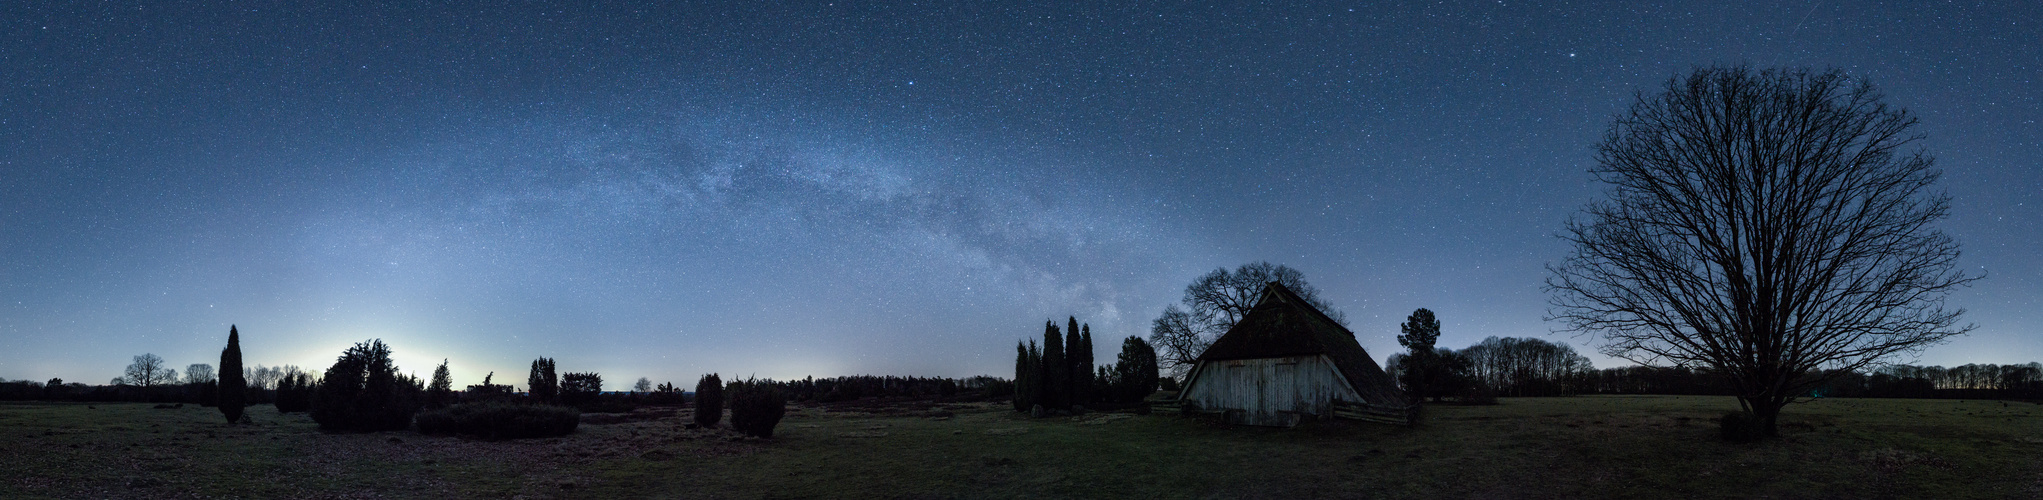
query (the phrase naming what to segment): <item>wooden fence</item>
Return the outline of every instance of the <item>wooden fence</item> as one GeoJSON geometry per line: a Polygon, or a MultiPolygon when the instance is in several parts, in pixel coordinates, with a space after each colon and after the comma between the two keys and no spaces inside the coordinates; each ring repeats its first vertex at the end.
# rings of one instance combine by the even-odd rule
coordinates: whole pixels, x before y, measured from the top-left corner
{"type": "Polygon", "coordinates": [[[1334,401],[1332,406],[1334,417],[1397,425],[1412,425],[1417,421],[1419,409],[1418,405],[1377,405],[1340,401],[1334,401]]]}

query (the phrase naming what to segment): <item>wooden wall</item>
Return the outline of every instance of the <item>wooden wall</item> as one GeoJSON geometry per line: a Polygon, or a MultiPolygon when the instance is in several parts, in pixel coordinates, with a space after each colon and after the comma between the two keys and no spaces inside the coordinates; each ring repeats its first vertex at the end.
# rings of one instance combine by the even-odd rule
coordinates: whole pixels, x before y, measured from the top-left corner
{"type": "Polygon", "coordinates": [[[1339,374],[1330,359],[1322,355],[1307,356],[1203,362],[1198,368],[1195,379],[1180,397],[1185,403],[1207,412],[1240,410],[1234,418],[1238,424],[1292,426],[1301,417],[1316,418],[1331,415],[1333,400],[1363,401],[1339,374]]]}

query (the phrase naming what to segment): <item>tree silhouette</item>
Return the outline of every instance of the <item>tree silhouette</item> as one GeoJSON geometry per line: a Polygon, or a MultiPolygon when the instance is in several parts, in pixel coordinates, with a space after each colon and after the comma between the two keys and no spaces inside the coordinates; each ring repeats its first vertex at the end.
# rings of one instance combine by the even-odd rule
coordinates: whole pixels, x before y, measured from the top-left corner
{"type": "Polygon", "coordinates": [[[695,409],[694,420],[697,425],[704,427],[715,427],[722,418],[724,394],[724,385],[720,378],[717,374],[711,373],[703,376],[698,382],[695,389],[695,409]]]}
{"type": "Polygon", "coordinates": [[[1399,364],[1398,376],[1414,399],[1430,395],[1437,400],[1442,394],[1430,386],[1450,375],[1447,360],[1438,354],[1435,348],[1440,332],[1440,323],[1429,309],[1421,308],[1414,311],[1400,327],[1401,334],[1396,338],[1400,345],[1406,347],[1408,351],[1399,364]]]}
{"type": "Polygon", "coordinates": [[[443,363],[435,369],[431,381],[426,390],[426,408],[435,409],[445,407],[453,402],[451,375],[448,359],[443,358],[443,363]]]}
{"type": "Polygon", "coordinates": [[[1138,402],[1157,390],[1160,377],[1156,351],[1139,336],[1131,336],[1125,339],[1120,353],[1114,366],[1115,398],[1127,402],[1138,402]]]}
{"type": "Polygon", "coordinates": [[[133,356],[132,363],[124,370],[124,377],[117,379],[126,384],[148,388],[175,382],[175,372],[165,367],[163,359],[151,353],[133,356]]]}
{"type": "Polygon", "coordinates": [[[1058,327],[1053,321],[1047,321],[1046,326],[1041,369],[1042,384],[1038,401],[1047,409],[1063,409],[1069,407],[1068,392],[1070,373],[1066,359],[1063,339],[1058,327]]]}
{"type": "Polygon", "coordinates": [[[1931,189],[1940,175],[1927,153],[1908,149],[1922,137],[1910,131],[1917,121],[1904,110],[1887,107],[1871,85],[1842,73],[1732,68],[1700,68],[1685,78],[1670,79],[1658,95],[1641,94],[1629,112],[1619,117],[1597,149],[1594,176],[1611,186],[1608,200],[1591,204],[1564,232],[1574,251],[1564,263],[1550,267],[1551,318],[1604,339],[1603,353],[1639,362],[1711,367],[1729,380],[1743,408],[1772,436],[1780,409],[1831,373],[1856,370],[1940,342],[1971,328],[1955,327],[1962,312],[1943,308],[1948,293],[1974,280],[1957,269],[1958,243],[1931,226],[1948,214],[1949,196],[1931,189]]]}
{"type": "Polygon", "coordinates": [[[219,389],[217,406],[229,423],[241,422],[247,400],[247,386],[242,368],[242,355],[238,338],[238,329],[230,324],[230,333],[228,341],[221,354],[218,385],[219,389]]]}
{"type": "Polygon", "coordinates": [[[586,405],[594,402],[601,392],[602,382],[600,374],[592,372],[582,373],[571,372],[562,375],[560,390],[560,398],[563,403],[574,406],[586,405]]]}
{"type": "Polygon", "coordinates": [[[215,370],[211,364],[195,363],[187,366],[183,374],[183,383],[188,384],[196,384],[211,383],[216,380],[215,370]]]}
{"type": "Polygon", "coordinates": [[[313,392],[312,417],[324,430],[364,431],[398,430],[406,428],[423,403],[422,391],[415,378],[400,374],[390,358],[391,349],[378,338],[355,345],[344,352],[326,372],[313,392]]]}
{"type": "Polygon", "coordinates": [[[528,394],[537,402],[550,404],[557,402],[560,391],[560,381],[557,375],[555,361],[549,358],[541,357],[533,361],[528,378],[528,394]]]}
{"type": "Polygon", "coordinates": [[[1066,355],[1065,371],[1066,379],[1063,389],[1068,405],[1082,405],[1089,402],[1084,395],[1089,388],[1092,371],[1082,338],[1079,324],[1073,315],[1067,324],[1065,341],[1066,355]]]}
{"type": "Polygon", "coordinates": [[[1177,304],[1169,305],[1153,323],[1150,341],[1159,352],[1161,362],[1177,376],[1190,368],[1205,348],[1239,321],[1257,302],[1264,287],[1271,282],[1281,283],[1310,304],[1342,325],[1348,324],[1344,314],[1318,296],[1318,290],[1304,280],[1303,273],[1286,266],[1260,261],[1243,265],[1231,272],[1221,267],[1197,279],[1186,288],[1181,307],[1177,304]]]}
{"type": "Polygon", "coordinates": [[[1028,412],[1036,403],[1037,391],[1035,385],[1039,361],[1032,354],[1032,342],[1017,342],[1017,357],[1014,377],[1016,388],[1013,398],[1013,408],[1019,412],[1028,412]]]}

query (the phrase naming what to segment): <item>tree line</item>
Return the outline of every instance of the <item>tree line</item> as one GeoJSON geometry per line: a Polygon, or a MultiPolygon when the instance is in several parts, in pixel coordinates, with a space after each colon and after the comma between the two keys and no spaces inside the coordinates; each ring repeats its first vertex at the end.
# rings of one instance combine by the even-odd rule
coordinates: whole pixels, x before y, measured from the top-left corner
{"type": "MultiPolygon", "coordinates": [[[[1413,351],[1392,354],[1385,367],[1414,398],[1454,399],[1466,402],[1483,402],[1496,396],[1532,397],[1601,394],[1737,395],[1737,390],[1723,371],[1707,367],[1629,366],[1598,369],[1569,345],[1532,338],[1491,337],[1461,350],[1433,346],[1439,335],[1439,321],[1430,310],[1418,309],[1401,326],[1400,342],[1413,351]],[[1413,352],[1429,353],[1422,358],[1413,352]]],[[[1795,385],[1810,388],[1796,397],[1854,397],[2043,399],[2043,362],[2020,364],[1969,364],[1957,367],[1890,365],[1871,370],[1831,370],[1804,375],[1795,385]]]]}
{"type": "Polygon", "coordinates": [[[420,433],[475,435],[490,438],[513,438],[558,435],[573,432],[582,412],[627,413],[642,404],[694,406],[693,427],[718,427],[728,409],[730,428],[747,435],[770,437],[790,400],[836,402],[871,397],[932,397],[962,400],[1012,394],[1013,381],[987,376],[959,379],[930,377],[854,376],[782,382],[755,378],[725,382],[716,374],[704,375],[691,395],[670,382],[656,385],[640,377],[627,392],[605,392],[603,375],[593,372],[562,372],[553,358],[539,357],[530,363],[525,392],[496,382],[492,371],[480,382],[456,391],[447,359],[436,367],[429,381],[403,373],[391,360],[392,347],[375,338],[349,347],[325,370],[316,374],[294,367],[242,367],[238,327],[231,328],[216,371],[211,364],[191,364],[181,374],[154,354],[137,355],[121,376],[100,387],[54,379],[44,382],[0,380],[0,400],[42,400],[179,402],[218,408],[229,423],[247,422],[246,406],[271,402],[278,413],[305,413],[327,431],[389,431],[416,428],[420,433]]]}

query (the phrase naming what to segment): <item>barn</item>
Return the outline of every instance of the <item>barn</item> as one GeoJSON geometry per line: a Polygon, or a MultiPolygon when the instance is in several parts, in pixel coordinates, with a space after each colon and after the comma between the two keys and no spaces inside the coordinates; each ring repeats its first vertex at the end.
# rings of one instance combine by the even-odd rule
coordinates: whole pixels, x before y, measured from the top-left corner
{"type": "Polygon", "coordinates": [[[1186,412],[1222,413],[1229,422],[1248,425],[1293,426],[1302,418],[1356,417],[1369,420],[1409,422],[1409,406],[1392,379],[1358,343],[1352,332],[1279,283],[1267,283],[1255,306],[1199,356],[1178,397],[1179,406],[1186,412]]]}

